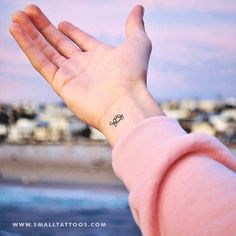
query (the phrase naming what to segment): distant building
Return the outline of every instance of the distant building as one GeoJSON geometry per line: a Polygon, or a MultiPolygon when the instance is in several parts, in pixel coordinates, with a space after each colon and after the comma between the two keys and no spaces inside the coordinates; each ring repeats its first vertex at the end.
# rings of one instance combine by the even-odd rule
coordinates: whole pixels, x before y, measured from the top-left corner
{"type": "Polygon", "coordinates": [[[190,111],[181,109],[177,109],[173,110],[164,109],[164,113],[168,116],[174,118],[178,120],[181,119],[187,119],[189,117],[190,113],[190,111]]]}
{"type": "Polygon", "coordinates": [[[68,130],[69,134],[72,139],[75,138],[77,138],[79,136],[90,137],[91,130],[90,129],[84,122],[82,122],[76,118],[73,118],[69,120],[68,126],[68,130]]]}
{"type": "Polygon", "coordinates": [[[204,133],[209,135],[214,136],[216,135],[216,131],[213,126],[213,125],[208,122],[203,122],[199,123],[193,123],[192,128],[191,127],[192,132],[197,133],[204,133]]]}
{"type": "Polygon", "coordinates": [[[7,136],[7,125],[1,124],[0,125],[0,143],[4,141],[7,136]]]}
{"type": "Polygon", "coordinates": [[[105,141],[106,139],[106,137],[98,130],[94,128],[89,128],[91,129],[91,133],[90,138],[93,140],[101,140],[105,141]]]}
{"type": "Polygon", "coordinates": [[[68,140],[69,136],[69,132],[68,127],[69,129],[69,123],[67,119],[63,117],[56,117],[58,118],[53,118],[49,120],[49,124],[48,131],[49,140],[53,142],[58,141],[64,141],[68,140]]]}
{"type": "Polygon", "coordinates": [[[38,122],[35,127],[33,137],[35,141],[42,142],[46,142],[50,141],[49,126],[48,122],[38,122]]]}
{"type": "Polygon", "coordinates": [[[23,118],[19,118],[15,124],[9,126],[8,141],[10,143],[19,142],[32,141],[34,129],[35,127],[35,121],[23,118]]]}
{"type": "Polygon", "coordinates": [[[199,103],[199,108],[205,111],[206,112],[214,112],[214,111],[216,108],[218,104],[218,102],[213,100],[200,100],[199,103]]]}

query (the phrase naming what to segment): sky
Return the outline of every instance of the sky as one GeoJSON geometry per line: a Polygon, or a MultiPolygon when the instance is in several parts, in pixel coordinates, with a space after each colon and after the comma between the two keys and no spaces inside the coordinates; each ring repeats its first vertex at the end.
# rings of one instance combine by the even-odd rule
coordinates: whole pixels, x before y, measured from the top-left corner
{"type": "Polygon", "coordinates": [[[141,1],[107,0],[39,0],[35,1],[19,0],[0,0],[0,102],[11,102],[15,103],[28,102],[56,102],[61,100],[41,76],[34,70],[8,31],[12,13],[17,10],[22,10],[27,4],[34,3],[40,7],[55,25],[64,20],[70,21],[84,30],[106,43],[118,46],[124,39],[124,26],[126,18],[131,8],[137,4],[145,6],[145,19],[146,30],[152,42],[153,48],[151,56],[148,74],[148,87],[153,97],[159,101],[169,99],[198,98],[206,99],[236,97],[236,0],[145,0],[141,1]]]}

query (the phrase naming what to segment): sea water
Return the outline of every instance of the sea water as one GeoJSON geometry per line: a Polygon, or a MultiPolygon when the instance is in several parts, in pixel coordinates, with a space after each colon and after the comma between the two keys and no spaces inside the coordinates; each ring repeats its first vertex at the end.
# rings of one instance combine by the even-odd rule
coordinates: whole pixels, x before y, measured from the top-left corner
{"type": "Polygon", "coordinates": [[[128,196],[126,191],[112,187],[108,188],[84,187],[78,188],[38,187],[32,187],[21,185],[0,185],[0,236],[35,236],[39,235],[48,236],[52,235],[58,236],[63,235],[74,236],[117,236],[121,235],[138,236],[141,234],[132,217],[127,200],[128,196]]]}

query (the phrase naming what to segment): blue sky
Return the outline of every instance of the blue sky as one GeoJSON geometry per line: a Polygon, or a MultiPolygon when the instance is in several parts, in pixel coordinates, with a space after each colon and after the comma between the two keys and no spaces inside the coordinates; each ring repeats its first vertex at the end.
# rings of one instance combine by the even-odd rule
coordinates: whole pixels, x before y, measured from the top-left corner
{"type": "Polygon", "coordinates": [[[29,3],[35,3],[48,15],[52,22],[56,24],[63,20],[68,20],[102,40],[110,44],[119,45],[124,38],[124,23],[131,7],[141,3],[145,8],[145,18],[146,28],[153,44],[153,48],[148,75],[148,87],[152,94],[157,100],[183,98],[213,98],[217,96],[228,97],[236,97],[236,0],[197,0],[178,0],[174,1],[168,0],[125,1],[119,0],[104,1],[98,0],[81,1],[77,0],[41,0],[33,1],[21,0],[17,1],[11,0],[0,0],[0,102],[44,102],[59,101],[58,97],[41,77],[31,66],[8,32],[8,27],[11,15],[15,10],[22,9],[29,3]]]}

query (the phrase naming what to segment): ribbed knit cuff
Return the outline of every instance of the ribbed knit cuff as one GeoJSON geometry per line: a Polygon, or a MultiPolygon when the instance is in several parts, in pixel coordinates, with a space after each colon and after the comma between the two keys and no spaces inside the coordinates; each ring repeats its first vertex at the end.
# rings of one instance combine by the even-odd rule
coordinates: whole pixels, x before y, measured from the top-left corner
{"type": "Polygon", "coordinates": [[[170,118],[162,116],[146,119],[140,122],[118,141],[113,150],[113,167],[114,171],[119,178],[123,181],[128,189],[132,186],[135,181],[140,178],[139,174],[141,174],[143,170],[147,171],[149,170],[144,168],[150,166],[150,163],[152,155],[148,155],[153,149],[154,153],[162,143],[176,136],[181,136],[187,133],[183,130],[175,119],[170,118]]]}

